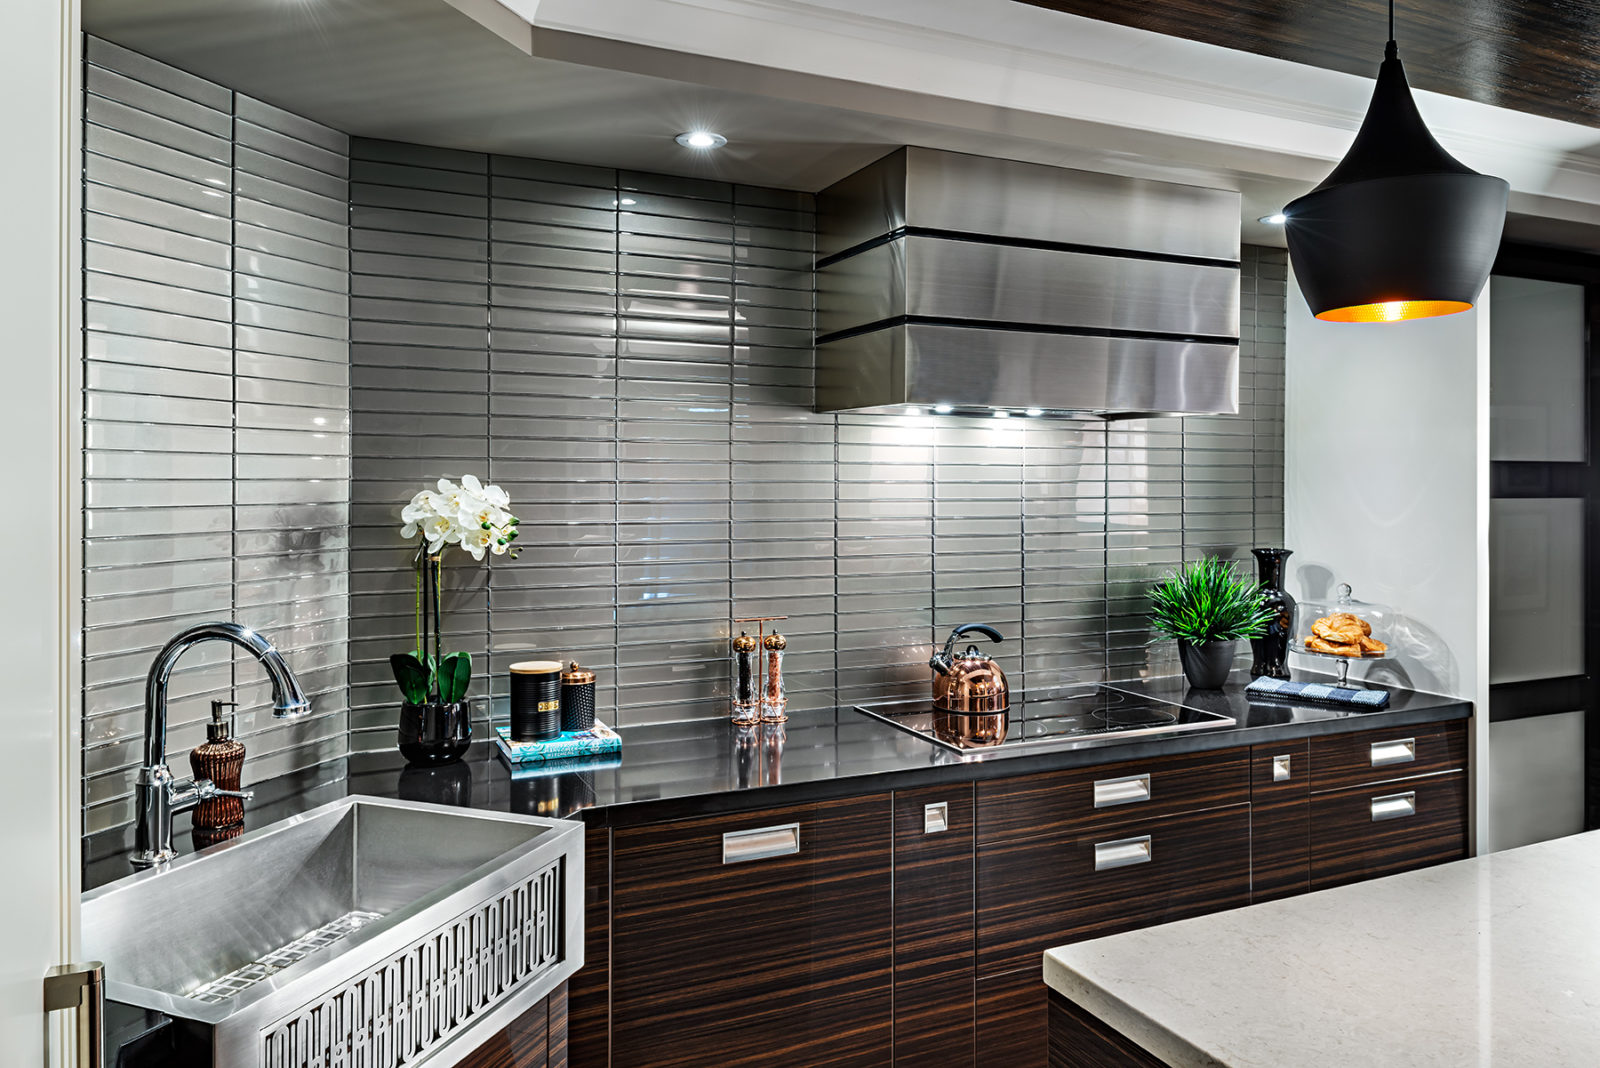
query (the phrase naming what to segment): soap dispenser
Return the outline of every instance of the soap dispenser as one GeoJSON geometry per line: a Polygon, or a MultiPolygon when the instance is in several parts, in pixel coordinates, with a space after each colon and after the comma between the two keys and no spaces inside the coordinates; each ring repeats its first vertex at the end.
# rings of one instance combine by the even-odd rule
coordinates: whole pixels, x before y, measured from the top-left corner
{"type": "MultiPolygon", "coordinates": [[[[235,702],[212,700],[211,705],[211,720],[207,725],[207,741],[191,750],[190,763],[195,779],[209,779],[219,790],[240,791],[246,747],[234,737],[235,716],[223,717],[223,707],[237,707],[235,702]]],[[[213,797],[199,802],[193,817],[193,825],[197,830],[229,828],[242,823],[245,815],[243,799],[236,797],[213,797]]]]}

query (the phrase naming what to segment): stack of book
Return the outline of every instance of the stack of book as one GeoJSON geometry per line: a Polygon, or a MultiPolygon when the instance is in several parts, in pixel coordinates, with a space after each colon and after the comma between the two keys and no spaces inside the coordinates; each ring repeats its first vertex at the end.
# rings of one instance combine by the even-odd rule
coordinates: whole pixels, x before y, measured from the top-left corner
{"type": "Polygon", "coordinates": [[[496,726],[496,743],[501,755],[516,772],[528,771],[540,774],[561,770],[580,769],[586,770],[617,766],[620,762],[621,739],[617,733],[597,720],[589,730],[564,733],[555,737],[536,741],[512,741],[509,726],[496,726]]]}

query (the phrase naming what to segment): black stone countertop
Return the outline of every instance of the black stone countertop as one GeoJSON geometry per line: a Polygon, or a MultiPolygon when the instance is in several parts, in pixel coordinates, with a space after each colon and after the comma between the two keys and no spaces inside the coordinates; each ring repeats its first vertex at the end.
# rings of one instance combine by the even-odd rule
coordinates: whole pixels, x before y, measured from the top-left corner
{"type": "Polygon", "coordinates": [[[1237,726],[1037,753],[1001,748],[973,761],[849,708],[793,713],[787,723],[740,729],[725,720],[623,728],[620,763],[555,771],[525,764],[515,775],[490,742],[475,743],[462,763],[434,769],[407,768],[397,751],[356,755],[349,760],[349,792],[543,815],[581,818],[590,823],[616,825],[817,800],[891,788],[967,781],[1154,756],[1468,717],[1472,706],[1465,700],[1392,689],[1389,708],[1371,713],[1323,704],[1269,702],[1246,697],[1242,673],[1220,691],[1191,691],[1181,677],[1112,685],[1116,688],[1160,700],[1234,716],[1237,726]]]}

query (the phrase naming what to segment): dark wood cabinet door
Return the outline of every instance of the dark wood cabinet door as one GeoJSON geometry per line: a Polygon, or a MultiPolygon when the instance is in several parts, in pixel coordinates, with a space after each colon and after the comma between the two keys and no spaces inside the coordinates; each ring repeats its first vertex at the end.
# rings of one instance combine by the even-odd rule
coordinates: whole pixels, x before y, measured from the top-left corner
{"type": "Polygon", "coordinates": [[[1076,834],[1052,834],[979,848],[977,853],[978,973],[980,977],[1023,968],[1042,969],[1042,953],[1053,946],[1248,904],[1250,889],[1250,806],[1240,805],[1154,820],[1133,821],[1076,834]]]}
{"type": "Polygon", "coordinates": [[[568,1068],[568,1013],[569,997],[567,984],[562,984],[505,1029],[489,1037],[459,1063],[461,1068],[568,1068]]]}
{"type": "Polygon", "coordinates": [[[889,794],[876,795],[612,830],[611,1068],[669,1068],[695,1066],[855,1066],[880,1068],[892,1059],[892,808],[889,794]]]}
{"type": "Polygon", "coordinates": [[[1385,728],[1319,737],[1311,740],[1312,792],[1323,792],[1466,768],[1467,755],[1466,727],[1464,721],[1446,724],[1428,724],[1385,728]]]}
{"type": "Polygon", "coordinates": [[[1313,795],[1311,799],[1311,887],[1315,890],[1395,873],[1464,857],[1466,849],[1466,773],[1455,772],[1313,795]]]}
{"type": "Polygon", "coordinates": [[[1163,1068],[1165,1063],[1104,1022],[1052,990],[1048,996],[1048,1068],[1163,1068]]]}
{"type": "Polygon", "coordinates": [[[1042,954],[1033,967],[979,979],[976,985],[977,1037],[976,1068],[1047,1068],[1047,988],[1042,979],[1042,954]]]}
{"type": "Polygon", "coordinates": [[[894,1062],[903,1068],[938,1064],[942,1068],[972,1068],[974,1050],[973,785],[968,783],[894,791],[894,1062]]]}
{"type": "Polygon", "coordinates": [[[978,815],[977,839],[979,850],[998,842],[1048,833],[1088,832],[1103,826],[1243,803],[1249,800],[1249,750],[1235,749],[1163,756],[980,782],[977,787],[978,815]]]}
{"type": "Polygon", "coordinates": [[[574,1068],[606,1068],[609,1063],[609,991],[610,977],[609,954],[610,902],[609,872],[610,866],[610,829],[602,826],[587,827],[585,838],[584,965],[569,981],[569,1012],[568,1029],[571,1062],[574,1068]]]}
{"type": "Polygon", "coordinates": [[[1310,775],[1309,744],[1305,739],[1274,745],[1257,745],[1251,750],[1251,855],[1252,901],[1259,902],[1306,892],[1310,884],[1310,775]]]}

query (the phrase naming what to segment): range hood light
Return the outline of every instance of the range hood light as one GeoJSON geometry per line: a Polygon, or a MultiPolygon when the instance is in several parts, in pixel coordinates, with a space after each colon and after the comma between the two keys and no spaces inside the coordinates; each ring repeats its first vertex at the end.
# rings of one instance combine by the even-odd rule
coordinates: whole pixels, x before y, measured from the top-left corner
{"type": "Polygon", "coordinates": [[[1389,37],[1368,112],[1346,156],[1318,187],[1284,207],[1285,231],[1291,264],[1306,301],[1316,318],[1333,322],[1382,323],[1446,315],[1471,309],[1489,276],[1504,228],[1509,187],[1505,180],[1475,172],[1451,156],[1433,137],[1418,112],[1398,56],[1394,35],[1394,0],[1389,6],[1389,37]]]}
{"type": "Polygon", "coordinates": [[[1009,418],[1011,413],[1009,411],[1002,409],[995,409],[992,414],[995,419],[1004,419],[1009,418]]]}
{"type": "Polygon", "coordinates": [[[904,409],[904,414],[908,416],[919,416],[923,414],[922,409],[916,406],[909,406],[904,409]]]}
{"type": "Polygon", "coordinates": [[[1039,417],[1043,415],[1042,409],[1036,408],[1028,408],[1025,414],[1030,417],[1039,417]]]}
{"type": "Polygon", "coordinates": [[[951,404],[936,404],[933,410],[936,414],[949,414],[954,410],[951,404]]]}

